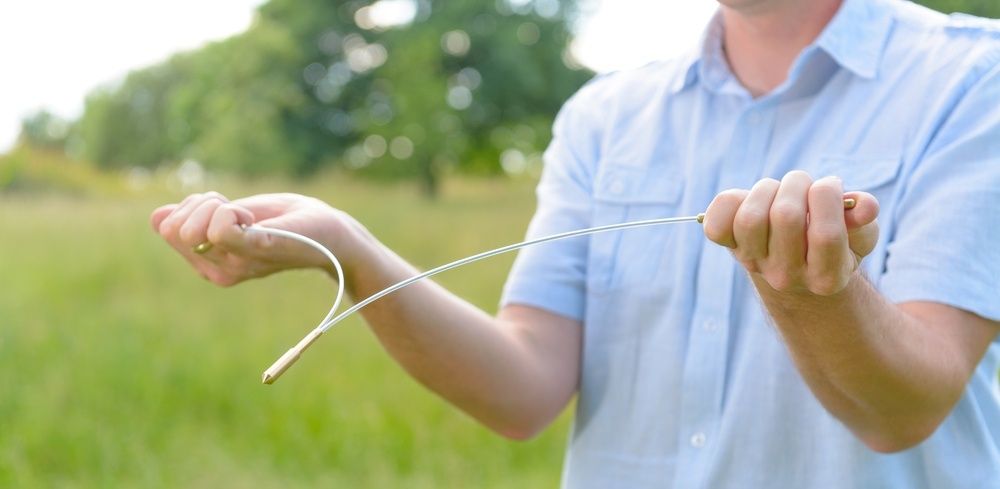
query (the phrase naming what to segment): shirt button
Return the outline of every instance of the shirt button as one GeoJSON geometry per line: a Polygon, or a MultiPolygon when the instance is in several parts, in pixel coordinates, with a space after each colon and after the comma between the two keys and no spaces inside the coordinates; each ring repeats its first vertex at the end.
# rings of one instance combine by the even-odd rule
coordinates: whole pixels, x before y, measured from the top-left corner
{"type": "Polygon", "coordinates": [[[615,180],[610,183],[608,190],[615,195],[619,195],[623,193],[625,189],[624,183],[620,180],[615,180]]]}
{"type": "Polygon", "coordinates": [[[701,448],[705,445],[706,441],[706,436],[703,432],[699,432],[691,436],[690,442],[691,446],[695,448],[701,448]]]}
{"type": "Polygon", "coordinates": [[[755,112],[752,112],[747,115],[747,120],[749,124],[754,125],[759,124],[761,120],[761,116],[760,114],[755,112]]]}
{"type": "Polygon", "coordinates": [[[718,330],[719,326],[717,322],[713,320],[705,320],[702,324],[703,330],[710,332],[714,332],[718,330]]]}

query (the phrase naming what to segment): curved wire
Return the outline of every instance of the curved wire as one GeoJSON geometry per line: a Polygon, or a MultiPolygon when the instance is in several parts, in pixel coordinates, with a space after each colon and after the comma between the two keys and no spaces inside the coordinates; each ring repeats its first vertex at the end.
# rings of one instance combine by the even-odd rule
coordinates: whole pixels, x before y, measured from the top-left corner
{"type": "Polygon", "coordinates": [[[321,322],[317,329],[321,327],[327,322],[329,322],[339,308],[345,292],[345,283],[343,269],[337,257],[327,248],[313,239],[300,234],[285,230],[255,225],[246,228],[246,231],[263,233],[290,239],[303,243],[315,249],[325,255],[328,260],[333,264],[337,275],[338,289],[334,303],[330,310],[321,322]]]}

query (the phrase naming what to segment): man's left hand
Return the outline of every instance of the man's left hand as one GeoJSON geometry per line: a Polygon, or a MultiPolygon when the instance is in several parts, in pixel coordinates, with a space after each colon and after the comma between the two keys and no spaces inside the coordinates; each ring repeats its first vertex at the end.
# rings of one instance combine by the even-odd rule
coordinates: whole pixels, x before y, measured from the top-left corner
{"type": "Polygon", "coordinates": [[[862,258],[872,251],[878,239],[878,202],[871,194],[860,192],[844,193],[842,182],[838,177],[825,177],[815,181],[804,171],[791,171],[780,181],[768,178],[757,182],[750,190],[738,189],[724,191],[715,198],[706,212],[704,230],[707,237],[718,244],[731,248],[734,255],[752,276],[756,275],[778,292],[830,296],[844,289],[858,270],[862,258]],[[851,209],[844,209],[844,198],[854,198],[857,204],[851,209]]]}

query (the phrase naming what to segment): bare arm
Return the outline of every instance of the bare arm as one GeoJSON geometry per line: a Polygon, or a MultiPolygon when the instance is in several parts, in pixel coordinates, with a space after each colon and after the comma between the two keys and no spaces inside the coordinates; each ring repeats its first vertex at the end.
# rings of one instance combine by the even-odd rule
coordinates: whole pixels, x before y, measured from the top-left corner
{"type": "Polygon", "coordinates": [[[878,237],[876,201],[868,194],[858,194],[859,206],[845,215],[842,206],[843,189],[837,179],[824,179],[814,182],[803,172],[790,172],[781,182],[762,180],[749,191],[729,191],[719,195],[710,207],[705,220],[706,234],[714,241],[729,247],[747,270],[767,310],[784,339],[799,371],[821,403],[873,450],[892,453],[913,446],[930,436],[958,401],[971,374],[1000,329],[999,324],[946,305],[923,302],[892,304],[879,294],[858,271],[861,258],[872,250],[878,237]]]}
{"type": "MultiPolygon", "coordinates": [[[[528,439],[546,426],[561,412],[577,389],[582,326],[577,321],[533,307],[514,305],[505,307],[495,319],[431,281],[422,281],[399,293],[388,296],[363,309],[362,313],[388,352],[417,380],[499,433],[514,439],[528,439]]],[[[370,248],[373,257],[365,260],[367,274],[356,277],[352,292],[356,297],[366,297],[391,284],[418,273],[399,257],[373,241],[370,248]]]]}
{"type": "Polygon", "coordinates": [[[799,370],[821,402],[871,448],[881,452],[894,452],[913,446],[930,436],[958,401],[970,376],[990,343],[1000,329],[997,324],[953,307],[929,302],[914,302],[895,305],[886,301],[860,274],[856,274],[845,289],[831,296],[805,296],[777,292],[758,276],[753,279],[763,301],[784,339],[799,370]]]}
{"type": "MultiPolygon", "coordinates": [[[[417,380],[498,433],[514,439],[528,439],[546,426],[561,412],[576,391],[579,368],[581,326],[577,321],[528,306],[506,306],[495,319],[431,281],[423,281],[371,304],[361,312],[389,353],[417,380]]],[[[410,265],[380,243],[351,217],[314,199],[290,194],[258,195],[230,203],[218,193],[193,195],[181,203],[159,208],[151,215],[152,225],[201,275],[223,287],[291,268],[328,268],[320,255],[298,244],[242,231],[239,225],[258,223],[311,236],[335,252],[344,265],[348,292],[355,298],[364,298],[417,272],[410,265]],[[192,253],[192,247],[207,240],[216,245],[205,256],[192,253]]]]}

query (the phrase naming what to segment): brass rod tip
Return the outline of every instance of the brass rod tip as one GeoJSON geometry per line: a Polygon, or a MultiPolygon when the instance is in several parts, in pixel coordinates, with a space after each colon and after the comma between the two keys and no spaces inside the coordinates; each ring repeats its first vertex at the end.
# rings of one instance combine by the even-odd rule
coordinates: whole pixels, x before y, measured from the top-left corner
{"type": "Polygon", "coordinates": [[[289,350],[270,366],[262,375],[262,383],[268,385],[272,384],[300,358],[301,350],[296,346],[289,350]]]}
{"type": "Polygon", "coordinates": [[[704,223],[705,213],[701,213],[696,216],[696,219],[698,223],[704,223]]]}
{"type": "Polygon", "coordinates": [[[262,383],[266,385],[272,384],[300,358],[301,354],[324,333],[318,329],[311,332],[298,343],[284,354],[262,373],[262,383]]]}

